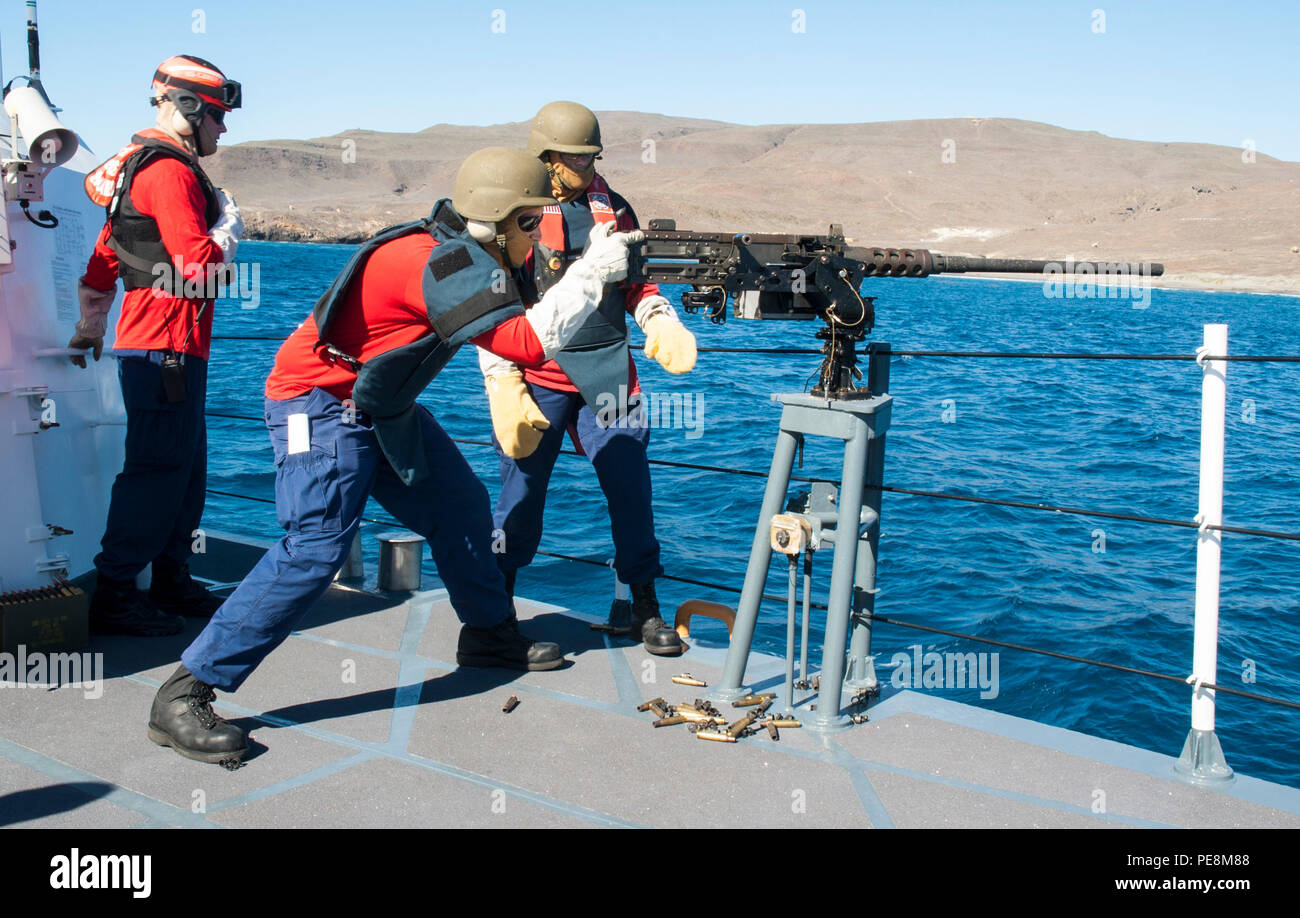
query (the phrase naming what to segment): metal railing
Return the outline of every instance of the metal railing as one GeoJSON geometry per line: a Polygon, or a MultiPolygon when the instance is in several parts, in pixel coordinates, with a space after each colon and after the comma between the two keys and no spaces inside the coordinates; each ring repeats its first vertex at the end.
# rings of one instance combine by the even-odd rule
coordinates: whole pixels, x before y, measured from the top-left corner
{"type": "MultiPolygon", "coordinates": [[[[1195,520],[1170,519],[1128,512],[1064,506],[1043,502],[953,494],[930,490],[880,485],[881,491],[927,499],[957,501],[1194,529],[1198,530],[1197,623],[1195,628],[1192,675],[1184,677],[935,627],[872,613],[871,621],[1075,662],[1160,680],[1193,685],[1192,727],[1184,753],[1187,778],[1203,783],[1232,776],[1217,749],[1217,738],[1210,746],[1193,742],[1214,735],[1214,693],[1220,692],[1290,709],[1300,709],[1300,702],[1255,693],[1213,682],[1217,652],[1218,533],[1224,532],[1300,542],[1300,533],[1225,524],[1221,520],[1223,420],[1224,412],[1223,390],[1227,362],[1300,363],[1300,355],[1228,355],[1225,326],[1207,326],[1205,343],[1196,354],[1130,354],[1083,352],[1024,352],[888,350],[889,357],[1155,361],[1192,361],[1203,367],[1202,480],[1201,508],[1195,520]],[[1216,440],[1218,457],[1216,475],[1214,453],[1216,440]]],[[[768,476],[762,471],[648,458],[650,465],[760,478],[768,476]]],[[[701,353],[771,354],[820,354],[818,350],[807,348],[700,348],[701,353]]],[[[733,594],[741,593],[738,588],[691,578],[664,574],[664,579],[733,594]]],[[[539,550],[538,555],[607,568],[608,562],[539,550]]],[[[261,422],[260,417],[209,411],[211,417],[261,422]]],[[[452,437],[454,443],[491,448],[492,441],[452,437]]],[[[214,336],[214,340],[284,340],[267,336],[214,336]]],[[[274,503],[267,499],[209,489],[211,494],[274,503]]],[[[387,519],[363,518],[364,521],[391,527],[399,524],[387,519]]],[[[764,593],[763,601],[785,604],[785,597],[764,593]]],[[[793,475],[792,480],[811,483],[830,479],[793,475]]],[[[581,456],[576,450],[560,450],[564,455],[581,456]]],[[[811,603],[812,607],[825,610],[825,604],[811,603]]]]}

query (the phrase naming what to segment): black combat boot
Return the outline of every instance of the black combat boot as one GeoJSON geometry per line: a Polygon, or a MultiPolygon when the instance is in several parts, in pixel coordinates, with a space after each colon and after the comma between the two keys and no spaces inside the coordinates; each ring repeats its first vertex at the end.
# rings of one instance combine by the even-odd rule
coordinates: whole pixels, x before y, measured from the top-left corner
{"type": "Polygon", "coordinates": [[[140,636],[167,636],[177,634],[184,630],[184,620],[177,616],[165,613],[136,588],[134,580],[114,580],[100,573],[91,601],[89,612],[89,628],[92,634],[122,634],[140,636]]]}
{"type": "Polygon", "coordinates": [[[615,635],[628,635],[631,629],[632,605],[631,600],[615,598],[612,602],[607,623],[610,632],[615,635]]]}
{"type": "Polygon", "coordinates": [[[653,582],[643,584],[631,584],[632,604],[629,638],[635,642],[643,642],[647,652],[657,655],[675,656],[683,653],[685,648],[676,631],[668,626],[661,617],[653,582]]]}
{"type": "Polygon", "coordinates": [[[467,624],[462,626],[458,642],[457,665],[471,667],[500,667],[534,671],[556,669],[564,663],[563,653],[557,644],[548,642],[536,642],[519,631],[517,620],[508,617],[497,625],[487,628],[477,628],[467,624]]]}
{"type": "Polygon", "coordinates": [[[170,560],[161,558],[154,561],[152,571],[153,575],[148,598],[164,612],[175,615],[210,618],[221,605],[224,599],[214,595],[192,578],[187,564],[178,565],[170,560]]]}
{"type": "Polygon", "coordinates": [[[215,695],[213,688],[195,677],[182,664],[160,688],[153,702],[148,725],[148,738],[157,744],[171,747],[182,756],[199,761],[227,766],[237,765],[247,753],[248,745],[245,731],[217,716],[210,707],[215,695]]]}

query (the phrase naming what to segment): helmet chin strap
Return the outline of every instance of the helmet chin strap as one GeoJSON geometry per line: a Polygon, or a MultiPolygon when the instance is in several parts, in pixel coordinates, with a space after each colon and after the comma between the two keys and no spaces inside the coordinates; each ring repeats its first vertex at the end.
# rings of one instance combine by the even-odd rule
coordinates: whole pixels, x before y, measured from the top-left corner
{"type": "Polygon", "coordinates": [[[510,262],[507,236],[502,227],[503,223],[491,223],[470,219],[465,222],[470,236],[481,244],[491,253],[489,244],[495,241],[502,265],[508,268],[516,267],[510,262]]]}
{"type": "Polygon", "coordinates": [[[565,182],[561,174],[559,174],[555,168],[554,164],[548,161],[545,165],[549,176],[552,182],[559,185],[566,193],[566,196],[572,196],[583,189],[571,186],[565,182]]]}

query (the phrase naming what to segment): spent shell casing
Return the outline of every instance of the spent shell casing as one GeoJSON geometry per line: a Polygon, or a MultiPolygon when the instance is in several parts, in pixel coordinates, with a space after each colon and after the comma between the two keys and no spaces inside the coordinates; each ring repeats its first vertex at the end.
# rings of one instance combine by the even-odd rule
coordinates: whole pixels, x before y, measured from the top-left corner
{"type": "Polygon", "coordinates": [[[792,717],[775,717],[770,722],[777,727],[784,727],[797,728],[801,726],[800,722],[792,717]]]}
{"type": "Polygon", "coordinates": [[[647,701],[637,707],[637,712],[644,712],[650,710],[652,706],[658,704],[662,705],[666,702],[662,697],[658,697],[647,701]]]}
{"type": "Polygon", "coordinates": [[[768,720],[765,725],[770,737],[774,741],[779,741],[779,732],[774,722],[768,720]]]}
{"type": "Polygon", "coordinates": [[[670,677],[673,683],[698,687],[707,687],[707,683],[688,674],[681,674],[670,677]]]}
{"type": "Polygon", "coordinates": [[[655,721],[653,725],[655,728],[675,725],[687,722],[687,718],[680,715],[672,715],[655,721]]]}
{"type": "Polygon", "coordinates": [[[767,698],[755,709],[755,713],[761,716],[771,707],[774,702],[773,698],[767,698]]]}
{"type": "Polygon", "coordinates": [[[515,709],[519,704],[520,702],[517,696],[511,695],[502,708],[503,713],[509,713],[515,709]]]}
{"type": "Polygon", "coordinates": [[[734,737],[738,736],[753,723],[757,719],[757,715],[751,712],[743,718],[729,725],[726,731],[734,737]]]}
{"type": "Polygon", "coordinates": [[[692,710],[688,711],[678,708],[676,713],[690,721],[695,723],[718,724],[725,724],[727,719],[701,712],[692,710]]]}
{"type": "Polygon", "coordinates": [[[667,712],[658,704],[652,704],[649,710],[659,719],[661,719],[667,716],[667,712]]]}
{"type": "Polygon", "coordinates": [[[697,738],[700,738],[714,741],[735,743],[737,741],[735,737],[729,734],[723,733],[719,733],[715,731],[698,730],[695,734],[697,738]]]}

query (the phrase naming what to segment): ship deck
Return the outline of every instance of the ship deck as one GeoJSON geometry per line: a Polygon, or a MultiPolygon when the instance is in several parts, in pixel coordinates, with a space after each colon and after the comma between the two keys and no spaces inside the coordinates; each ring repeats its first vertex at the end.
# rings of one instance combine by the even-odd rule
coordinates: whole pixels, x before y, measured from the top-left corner
{"type": "MultiPolygon", "coordinates": [[[[733,744],[698,741],[683,725],[656,729],[636,705],[658,696],[680,704],[710,691],[671,683],[671,675],[687,672],[716,685],[726,649],[694,644],[683,658],[653,658],[637,645],[591,630],[592,617],[521,598],[516,605],[527,633],[561,643],[570,662],[558,671],[535,673],[455,667],[458,622],[442,589],[400,595],[336,585],[237,693],[218,697],[217,712],[252,731],[251,757],[237,772],[188,760],[147,740],[144,729],[151,698],[203,622],[172,638],[95,637],[89,650],[103,653],[102,697],[76,687],[0,689],[0,825],[67,827],[798,827],[1300,827],[1300,791],[1239,775],[1223,790],[1191,786],[1172,777],[1172,757],[911,691],[884,690],[868,710],[868,722],[829,734],[783,728],[775,742],[764,731],[733,744]],[[511,694],[521,701],[510,714],[501,709],[511,694]]],[[[210,538],[209,552],[194,564],[195,573],[214,582],[235,582],[262,553],[258,545],[210,538]]],[[[757,690],[780,691],[783,661],[755,654],[746,681],[757,690]]]]}

